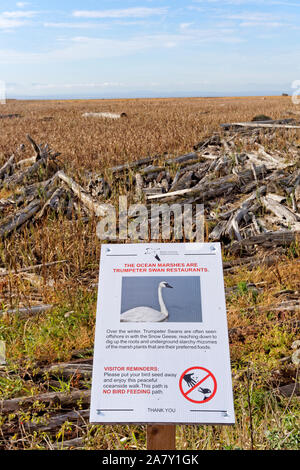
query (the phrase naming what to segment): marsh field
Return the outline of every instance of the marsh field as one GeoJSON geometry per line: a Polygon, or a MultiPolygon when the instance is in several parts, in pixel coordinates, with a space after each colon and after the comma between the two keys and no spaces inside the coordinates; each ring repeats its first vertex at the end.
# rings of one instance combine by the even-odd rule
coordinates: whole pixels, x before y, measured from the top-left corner
{"type": "MultiPolygon", "coordinates": [[[[47,216],[26,224],[0,241],[0,296],[1,300],[0,337],[6,348],[6,364],[0,367],[0,450],[30,449],[146,449],[146,426],[94,426],[88,424],[88,392],[90,388],[100,250],[101,243],[96,236],[97,218],[82,216],[68,218],[48,210],[47,216]],[[54,393],[67,395],[79,390],[85,392],[84,398],[75,399],[67,405],[52,398],[54,393]],[[22,315],[17,309],[41,304],[52,306],[49,310],[33,315],[22,315]],[[61,363],[74,364],[65,373],[49,367],[61,363]],[[6,412],[1,406],[7,404],[6,412]]],[[[299,111],[289,97],[274,97],[93,100],[10,101],[0,107],[0,115],[16,114],[20,116],[0,119],[0,167],[14,154],[16,161],[32,157],[32,149],[26,137],[27,133],[38,143],[48,144],[55,151],[65,172],[82,185],[86,175],[104,173],[113,190],[110,202],[115,205],[119,194],[131,196],[130,185],[121,182],[115,187],[108,168],[154,155],[174,157],[191,152],[194,145],[216,133],[222,134],[221,123],[252,121],[254,116],[263,114],[274,119],[295,117],[299,111]],[[128,117],[116,120],[85,118],[81,115],[87,112],[126,113],[128,117]]],[[[299,309],[272,307],[289,299],[300,299],[299,246],[295,243],[285,247],[269,249],[268,255],[278,255],[277,261],[269,265],[239,266],[224,271],[230,344],[236,422],[235,426],[177,426],[176,445],[178,450],[296,450],[300,443],[298,367],[295,342],[299,337],[299,309]]],[[[277,129],[271,140],[262,130],[258,140],[269,153],[278,152],[285,158],[291,158],[291,172],[299,170],[300,129],[277,129]],[[288,156],[291,145],[297,152],[288,156]]],[[[238,138],[235,144],[238,152],[253,151],[250,143],[238,138]]],[[[11,189],[1,184],[0,199],[10,199],[11,189]]],[[[224,252],[224,262],[234,265],[235,255],[224,252]]],[[[1,209],[1,218],[5,216],[8,209],[5,205],[1,209]]],[[[205,231],[208,242],[209,226],[205,231]]]]}

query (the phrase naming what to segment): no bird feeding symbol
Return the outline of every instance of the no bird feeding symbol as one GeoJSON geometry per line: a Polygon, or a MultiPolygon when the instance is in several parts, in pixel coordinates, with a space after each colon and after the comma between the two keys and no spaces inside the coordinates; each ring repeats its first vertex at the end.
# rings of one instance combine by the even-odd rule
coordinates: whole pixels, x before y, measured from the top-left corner
{"type": "Polygon", "coordinates": [[[183,372],[180,378],[179,383],[179,387],[181,392],[184,397],[191,402],[196,403],[205,403],[211,400],[215,396],[217,389],[217,382],[215,377],[212,372],[207,369],[203,367],[191,367],[183,372]]]}

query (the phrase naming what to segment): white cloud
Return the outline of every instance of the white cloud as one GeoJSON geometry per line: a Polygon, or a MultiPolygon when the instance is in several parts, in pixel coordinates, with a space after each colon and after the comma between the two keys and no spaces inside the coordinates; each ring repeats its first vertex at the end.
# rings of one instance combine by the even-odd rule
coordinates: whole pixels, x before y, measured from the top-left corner
{"type": "Polygon", "coordinates": [[[109,25],[98,24],[100,23],[80,22],[82,23],[76,22],[47,22],[43,24],[44,27],[51,28],[57,28],[78,29],[84,29],[97,28],[101,27],[101,29],[107,29],[109,25]]]}
{"type": "Polygon", "coordinates": [[[222,17],[228,20],[239,21],[239,26],[245,28],[249,28],[253,27],[258,28],[281,28],[286,27],[292,28],[295,26],[289,22],[290,17],[285,17],[281,15],[271,13],[261,12],[246,12],[248,11],[235,14],[222,15],[224,16],[222,17]]]}
{"type": "Polygon", "coordinates": [[[34,11],[5,11],[1,13],[0,14],[0,30],[8,31],[12,31],[14,29],[25,25],[27,20],[32,18],[38,13],[34,11]]]}
{"type": "Polygon", "coordinates": [[[190,28],[193,24],[192,22],[188,23],[181,23],[179,26],[180,29],[182,30],[186,30],[190,28]]]}
{"type": "Polygon", "coordinates": [[[138,7],[133,8],[122,9],[104,10],[96,10],[92,11],[84,10],[77,10],[72,13],[73,17],[88,18],[144,18],[149,17],[155,15],[163,15],[167,13],[169,9],[166,7],[158,8],[138,7]]]}
{"type": "Polygon", "coordinates": [[[103,82],[101,83],[58,83],[54,84],[36,83],[32,83],[31,86],[35,89],[41,90],[50,89],[91,89],[89,88],[95,89],[100,88],[100,89],[112,87],[121,87],[125,86],[123,83],[119,82],[103,82]]]}
{"type": "Polygon", "coordinates": [[[183,27],[180,24],[181,37],[184,41],[190,44],[205,43],[236,43],[243,42],[243,39],[238,35],[237,35],[235,30],[231,28],[225,27],[216,28],[216,27],[204,29],[198,28],[187,27],[183,27]]]}
{"type": "Polygon", "coordinates": [[[180,33],[170,34],[137,35],[126,39],[94,38],[86,36],[75,36],[71,39],[63,38],[64,46],[60,48],[56,48],[46,52],[31,52],[12,50],[4,50],[0,48],[0,63],[6,64],[19,63],[17,64],[56,63],[62,61],[82,61],[92,59],[100,59],[130,55],[153,49],[172,48],[177,46],[190,47],[210,43],[237,43],[243,41],[240,37],[236,35],[234,30],[223,28],[212,28],[203,30],[197,29],[181,29],[180,33]]]}
{"type": "Polygon", "coordinates": [[[229,19],[239,20],[251,22],[269,21],[273,21],[279,17],[271,13],[253,12],[242,12],[244,13],[224,15],[229,19]]]}
{"type": "Polygon", "coordinates": [[[1,16],[4,18],[12,19],[21,18],[31,18],[38,14],[37,13],[36,11],[5,11],[7,12],[2,12],[0,15],[1,16]]]}
{"type": "Polygon", "coordinates": [[[285,23],[277,22],[257,21],[245,21],[239,24],[242,27],[260,27],[273,28],[277,28],[289,26],[293,26],[285,23]]]}
{"type": "Polygon", "coordinates": [[[5,18],[0,16],[0,29],[6,30],[10,30],[21,26],[24,25],[24,21],[22,21],[11,19],[5,18]]]}
{"type": "Polygon", "coordinates": [[[173,48],[177,46],[178,45],[176,41],[166,41],[163,45],[164,47],[169,48],[173,48]]]}
{"type": "Polygon", "coordinates": [[[18,8],[23,8],[31,4],[28,2],[17,2],[16,5],[18,8]]]}

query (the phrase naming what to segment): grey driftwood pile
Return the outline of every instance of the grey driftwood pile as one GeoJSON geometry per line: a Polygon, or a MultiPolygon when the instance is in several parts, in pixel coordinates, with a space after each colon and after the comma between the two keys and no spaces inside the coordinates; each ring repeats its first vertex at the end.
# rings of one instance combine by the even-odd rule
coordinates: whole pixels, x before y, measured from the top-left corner
{"type": "MultiPolygon", "coordinates": [[[[261,133],[271,142],[278,132],[288,132],[271,127],[279,122],[268,120],[269,128],[261,130],[261,121],[254,121],[250,127],[245,126],[221,131],[194,145],[192,152],[180,156],[162,155],[145,157],[140,160],[116,166],[97,174],[86,174],[81,176],[81,185],[65,171],[59,154],[46,145],[38,145],[31,137],[27,137],[33,149],[34,155],[27,158],[21,157],[25,152],[25,144],[20,145],[15,154],[9,157],[0,170],[0,188],[5,188],[10,196],[0,200],[0,239],[5,240],[30,224],[38,225],[49,213],[56,213],[69,219],[80,217],[83,222],[95,217],[100,218],[107,215],[107,205],[121,192],[129,195],[130,202],[141,203],[147,206],[150,218],[152,204],[160,204],[163,212],[165,206],[203,203],[205,211],[205,240],[214,242],[219,241],[226,252],[236,258],[223,262],[224,272],[233,272],[241,266],[251,269],[259,265],[273,266],[285,255],[292,252],[300,239],[300,150],[297,138],[290,139],[285,154],[280,150],[269,152],[261,145],[261,133]],[[241,142],[251,150],[240,152],[241,142]]],[[[9,314],[35,315],[51,309],[52,305],[44,305],[37,299],[33,305],[3,305],[0,315],[9,314]]],[[[21,276],[38,289],[42,282],[36,272],[44,267],[37,266],[21,267],[14,275],[21,276]]],[[[282,120],[280,125],[296,125],[294,120],[282,120]]],[[[9,271],[4,266],[0,271],[0,277],[9,275],[9,271]]],[[[299,301],[291,299],[293,305],[288,308],[299,309],[299,301]]],[[[287,305],[280,304],[275,307],[287,309],[287,305]]],[[[52,263],[61,263],[67,260],[59,260],[52,263]]]]}
{"type": "MultiPolygon", "coordinates": [[[[208,241],[221,241],[233,254],[250,253],[255,246],[269,248],[288,245],[298,240],[300,225],[300,147],[296,144],[289,144],[289,157],[279,151],[268,153],[260,143],[260,132],[268,133],[270,141],[278,128],[300,128],[293,119],[259,121],[238,125],[234,123],[221,126],[228,132],[224,135],[218,133],[195,145],[192,152],[178,157],[147,157],[138,161],[111,168],[108,173],[112,174],[115,181],[127,175],[127,182],[132,179],[135,201],[146,203],[150,209],[151,204],[196,203],[203,203],[205,208],[205,219],[209,226],[208,241]],[[234,141],[238,138],[245,141],[254,149],[248,152],[239,152],[234,141]]],[[[103,174],[93,176],[89,183],[88,190],[96,198],[105,195],[109,197],[111,190],[103,174]]]]}
{"type": "MultiPolygon", "coordinates": [[[[288,154],[283,155],[281,151],[268,152],[260,143],[260,132],[267,133],[271,141],[279,126],[299,127],[294,119],[273,121],[258,121],[249,123],[221,125],[226,129],[194,145],[192,152],[175,157],[169,155],[146,157],[134,162],[113,167],[98,174],[86,174],[81,185],[63,171],[63,165],[59,158],[60,154],[51,150],[48,145],[39,145],[28,135],[28,139],[34,149],[34,156],[16,161],[13,154],[0,169],[0,187],[8,189],[13,196],[0,200],[0,208],[2,215],[0,222],[0,238],[4,239],[30,222],[39,220],[51,210],[71,218],[80,214],[87,218],[91,216],[101,217],[106,215],[106,205],[121,186],[135,202],[141,202],[147,205],[150,214],[151,204],[166,204],[204,203],[208,241],[221,241],[230,252],[238,254],[251,254],[252,247],[261,246],[268,248],[288,245],[297,241],[300,229],[300,149],[298,144],[289,143],[288,154]],[[236,144],[237,138],[247,143],[252,151],[240,152],[236,144]],[[267,122],[269,127],[261,128],[267,122]]],[[[22,144],[18,153],[25,150],[22,144]]]]}

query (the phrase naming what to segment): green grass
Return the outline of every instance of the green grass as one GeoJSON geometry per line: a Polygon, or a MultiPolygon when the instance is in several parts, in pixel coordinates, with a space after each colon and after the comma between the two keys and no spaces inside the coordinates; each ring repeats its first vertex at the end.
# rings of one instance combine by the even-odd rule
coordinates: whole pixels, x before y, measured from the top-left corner
{"type": "MultiPolygon", "coordinates": [[[[236,424],[232,426],[177,426],[177,449],[194,450],[231,449],[250,449],[253,443],[255,449],[296,449],[299,445],[299,413],[297,398],[288,399],[276,393],[270,379],[271,371],[282,356],[288,354],[292,336],[282,328],[275,328],[267,332],[262,331],[258,337],[243,345],[239,344],[232,348],[232,363],[236,424]]],[[[94,329],[96,294],[82,290],[70,297],[67,302],[38,318],[23,319],[15,317],[9,320],[1,320],[1,338],[7,342],[9,374],[0,376],[1,398],[8,398],[39,393],[39,386],[30,380],[22,378],[21,372],[31,367],[38,360],[52,362],[68,360],[73,349],[80,349],[79,336],[86,332],[89,336],[81,346],[93,347],[93,336],[90,332],[94,329]]],[[[84,446],[88,449],[146,449],[145,426],[92,426],[83,427],[80,432],[85,438],[84,446]]],[[[52,443],[63,442],[77,435],[78,429],[74,423],[65,423],[53,436],[41,432],[25,433],[26,438],[21,447],[31,449],[47,449],[52,443]]],[[[42,422],[53,408],[45,409],[43,404],[36,403],[30,409],[20,413],[19,419],[24,423],[28,421],[42,422]]],[[[52,387],[48,391],[68,391],[71,387],[70,379],[57,378],[57,389],[52,387]]],[[[14,449],[21,445],[16,437],[10,441],[14,449]]],[[[12,421],[13,417],[9,417],[4,422],[12,421]]],[[[91,386],[88,381],[85,386],[91,386]]]]}
{"type": "MultiPolygon", "coordinates": [[[[298,281],[294,273],[298,266],[291,265],[285,269],[281,266],[264,270],[258,268],[250,273],[243,266],[225,279],[227,286],[235,287],[227,301],[229,327],[235,325],[246,327],[259,324],[257,331],[245,336],[244,342],[235,341],[230,345],[236,422],[235,426],[177,426],[177,449],[189,450],[216,449],[234,450],[243,449],[296,449],[299,445],[299,410],[297,397],[285,398],[276,389],[278,384],[274,377],[274,371],[285,365],[291,365],[291,360],[281,363],[282,358],[291,356],[291,345],[295,338],[295,332],[283,323],[277,325],[275,312],[270,318],[270,311],[259,311],[256,307],[274,303],[273,292],[277,292],[284,285],[295,289],[298,281]],[[249,283],[262,282],[262,290],[258,293],[249,283]],[[263,283],[271,282],[271,289],[263,283]]],[[[6,315],[0,318],[0,339],[6,342],[7,367],[0,370],[0,398],[5,399],[23,396],[33,396],[46,391],[67,392],[73,388],[72,379],[64,379],[57,375],[53,384],[46,376],[40,384],[36,378],[39,368],[46,365],[70,360],[73,350],[91,351],[93,347],[97,294],[97,289],[77,285],[66,278],[66,282],[48,293],[54,304],[53,309],[37,316],[6,315]]],[[[5,443],[0,443],[4,448],[47,449],[57,442],[61,447],[64,442],[79,435],[84,437],[84,447],[88,449],[146,449],[146,426],[100,426],[66,423],[52,435],[39,431],[31,432],[23,430],[24,423],[43,421],[57,409],[57,405],[48,407],[39,402],[13,416],[1,417],[0,424],[4,427],[9,423],[18,423],[18,429],[22,428],[23,440],[19,440],[18,433],[5,443]]],[[[96,267],[92,256],[79,266],[78,276],[84,276],[96,267]]],[[[81,383],[86,390],[91,387],[90,379],[81,383]]],[[[79,402],[77,408],[82,408],[79,402]]]]}

